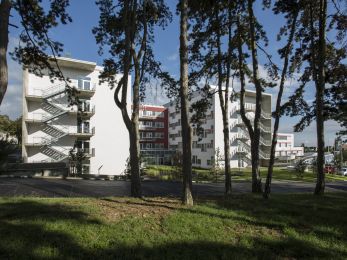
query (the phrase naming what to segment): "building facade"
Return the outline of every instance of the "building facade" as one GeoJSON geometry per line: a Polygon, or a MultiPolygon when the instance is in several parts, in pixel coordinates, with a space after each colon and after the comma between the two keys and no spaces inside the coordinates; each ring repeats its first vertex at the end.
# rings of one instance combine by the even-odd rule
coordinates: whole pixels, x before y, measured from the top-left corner
{"type": "MultiPolygon", "coordinates": [[[[213,95],[210,101],[212,106],[208,109],[205,121],[202,126],[204,130],[203,136],[198,136],[195,131],[193,135],[192,152],[192,163],[194,167],[211,168],[215,160],[219,160],[219,164],[223,164],[224,150],[224,145],[222,115],[219,102],[219,96],[213,95]]],[[[250,140],[248,132],[240,116],[240,104],[238,99],[230,104],[229,115],[230,147],[231,159],[230,164],[232,168],[241,167],[245,167],[251,164],[250,140]]],[[[260,141],[260,150],[259,152],[261,165],[267,165],[269,158],[271,143],[271,95],[264,93],[262,99],[262,109],[260,123],[261,134],[260,141]]],[[[169,116],[169,149],[182,151],[181,123],[180,111],[176,109],[174,101],[167,104],[169,116]]],[[[246,91],[245,102],[246,116],[253,121],[255,110],[255,91],[246,91]]],[[[193,94],[191,103],[198,101],[202,96],[197,92],[193,94]]]]}
{"type": "Polygon", "coordinates": [[[140,142],[140,148],[142,159],[149,164],[159,164],[159,165],[171,163],[171,156],[172,152],[168,148],[168,109],[163,106],[145,105],[141,105],[140,108],[139,120],[140,142]]]}
{"type": "Polygon", "coordinates": [[[277,142],[275,150],[275,158],[281,161],[287,161],[294,160],[298,157],[300,157],[304,156],[304,147],[295,147],[294,144],[294,134],[286,133],[278,133],[277,136],[277,142]]]}
{"type": "MultiPolygon", "coordinates": [[[[22,155],[25,162],[68,162],[70,158],[70,151],[77,151],[83,153],[82,172],[88,174],[96,174],[117,175],[121,174],[125,168],[129,144],[128,133],[124,125],[120,111],[116,106],[113,99],[113,92],[107,83],[99,84],[99,75],[102,70],[96,63],[66,58],[58,58],[59,65],[65,78],[69,78],[69,85],[77,90],[77,96],[80,101],[79,105],[69,105],[69,99],[65,87],[65,83],[57,80],[52,83],[47,72],[41,77],[32,74],[27,68],[23,69],[23,110],[22,155]]],[[[130,105],[130,93],[127,101],[130,105]]]]}

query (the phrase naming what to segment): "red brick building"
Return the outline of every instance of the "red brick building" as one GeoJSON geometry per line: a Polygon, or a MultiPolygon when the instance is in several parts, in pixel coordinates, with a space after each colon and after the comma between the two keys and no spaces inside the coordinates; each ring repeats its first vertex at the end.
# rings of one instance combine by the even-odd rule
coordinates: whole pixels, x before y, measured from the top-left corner
{"type": "Polygon", "coordinates": [[[145,105],[141,105],[140,108],[139,120],[140,140],[140,146],[141,154],[146,161],[151,164],[166,164],[170,163],[170,153],[168,150],[168,108],[161,106],[145,105]]]}

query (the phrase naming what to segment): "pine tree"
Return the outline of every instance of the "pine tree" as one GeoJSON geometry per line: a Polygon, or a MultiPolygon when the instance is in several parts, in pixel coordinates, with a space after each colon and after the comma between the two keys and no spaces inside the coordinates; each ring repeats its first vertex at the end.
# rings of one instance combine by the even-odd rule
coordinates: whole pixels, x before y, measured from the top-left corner
{"type": "Polygon", "coordinates": [[[103,48],[107,48],[110,56],[103,61],[104,69],[100,76],[101,82],[108,82],[114,90],[114,100],[121,113],[129,134],[130,146],[131,192],[132,197],[142,197],[142,192],[140,176],[140,156],[139,133],[139,107],[141,99],[144,95],[145,88],[152,77],[158,77],[160,73],[160,63],[155,60],[153,53],[152,44],[154,41],[154,28],[159,27],[164,28],[171,19],[171,14],[163,0],[124,0],[120,1],[106,0],[98,0],[97,4],[100,10],[100,17],[98,26],[93,29],[96,41],[100,46],[99,54],[103,54],[103,48]],[[132,111],[130,116],[128,112],[127,94],[130,90],[132,93],[132,111]],[[129,75],[135,76],[131,88],[129,90],[129,75]],[[116,73],[122,73],[121,80],[116,77],[116,73]]]}

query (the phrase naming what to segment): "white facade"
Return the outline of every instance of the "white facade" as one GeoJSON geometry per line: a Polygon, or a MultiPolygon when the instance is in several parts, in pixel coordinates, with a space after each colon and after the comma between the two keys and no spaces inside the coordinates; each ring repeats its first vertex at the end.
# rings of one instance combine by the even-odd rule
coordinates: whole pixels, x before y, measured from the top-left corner
{"type": "Polygon", "coordinates": [[[296,157],[305,155],[304,154],[304,147],[295,147],[294,144],[294,134],[286,133],[278,133],[277,136],[277,144],[275,150],[275,157],[281,160],[292,160],[296,159],[296,157]]]}
{"type": "MultiPolygon", "coordinates": [[[[218,95],[212,95],[211,106],[207,113],[206,120],[202,126],[204,129],[204,136],[200,141],[198,136],[193,134],[192,155],[192,160],[193,166],[205,168],[210,168],[215,160],[217,148],[219,150],[221,159],[224,155],[224,147],[222,114],[218,95]]],[[[231,158],[230,164],[232,168],[249,166],[251,161],[250,148],[250,139],[248,133],[239,113],[240,103],[236,100],[230,104],[229,109],[230,148],[231,158]]],[[[271,143],[271,95],[263,93],[262,110],[260,124],[261,131],[260,146],[260,154],[261,164],[264,165],[268,162],[271,143]]],[[[172,102],[166,105],[169,110],[169,149],[182,149],[181,127],[180,118],[180,111],[176,110],[175,102],[172,102]]],[[[253,119],[255,110],[255,92],[251,91],[246,91],[245,103],[246,115],[248,118],[253,119]]],[[[196,92],[193,96],[191,103],[193,103],[200,99],[200,95],[196,92]]]]}
{"type": "MultiPolygon", "coordinates": [[[[107,83],[99,84],[99,75],[102,69],[94,63],[66,58],[59,58],[59,65],[65,77],[70,79],[70,85],[78,89],[78,97],[82,103],[79,107],[75,106],[69,106],[68,97],[65,91],[65,83],[56,80],[52,83],[48,75],[39,77],[31,73],[27,69],[23,69],[23,119],[22,154],[25,162],[67,162],[69,153],[76,143],[78,150],[85,152],[86,158],[83,163],[83,172],[93,174],[118,175],[123,173],[128,155],[129,141],[128,133],[122,119],[120,111],[114,103],[113,92],[107,83]]],[[[130,110],[130,92],[127,98],[130,110]]]]}

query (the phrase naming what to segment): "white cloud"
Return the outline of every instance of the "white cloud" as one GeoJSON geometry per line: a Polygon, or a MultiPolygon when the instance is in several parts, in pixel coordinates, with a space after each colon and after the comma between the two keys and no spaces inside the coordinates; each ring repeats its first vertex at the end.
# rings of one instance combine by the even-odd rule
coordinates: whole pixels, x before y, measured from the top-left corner
{"type": "MultiPolygon", "coordinates": [[[[316,127],[316,123],[312,121],[312,124],[306,128],[301,132],[295,133],[295,145],[299,145],[303,143],[307,146],[316,146],[317,142],[316,127]]],[[[324,129],[325,145],[332,145],[336,136],[336,132],[340,131],[342,129],[338,123],[334,121],[330,120],[325,122],[324,129]]],[[[279,132],[289,133],[293,133],[293,126],[298,122],[298,118],[283,117],[280,122],[279,132]]]]}
{"type": "MultiPolygon", "coordinates": [[[[8,65],[8,72],[9,82],[5,96],[3,101],[0,107],[0,114],[7,114],[10,118],[14,119],[18,117],[22,114],[22,70],[21,65],[14,61],[12,59],[9,55],[7,55],[8,65]]],[[[8,52],[13,51],[15,46],[18,45],[18,39],[10,36],[9,41],[8,52]]]]}
{"type": "Polygon", "coordinates": [[[176,52],[172,54],[167,57],[167,60],[170,61],[176,61],[178,58],[178,52],[176,52]]]}
{"type": "Polygon", "coordinates": [[[8,115],[11,119],[14,119],[18,117],[22,114],[22,84],[11,84],[11,82],[8,86],[4,99],[0,107],[0,114],[4,114],[8,115]]]}

